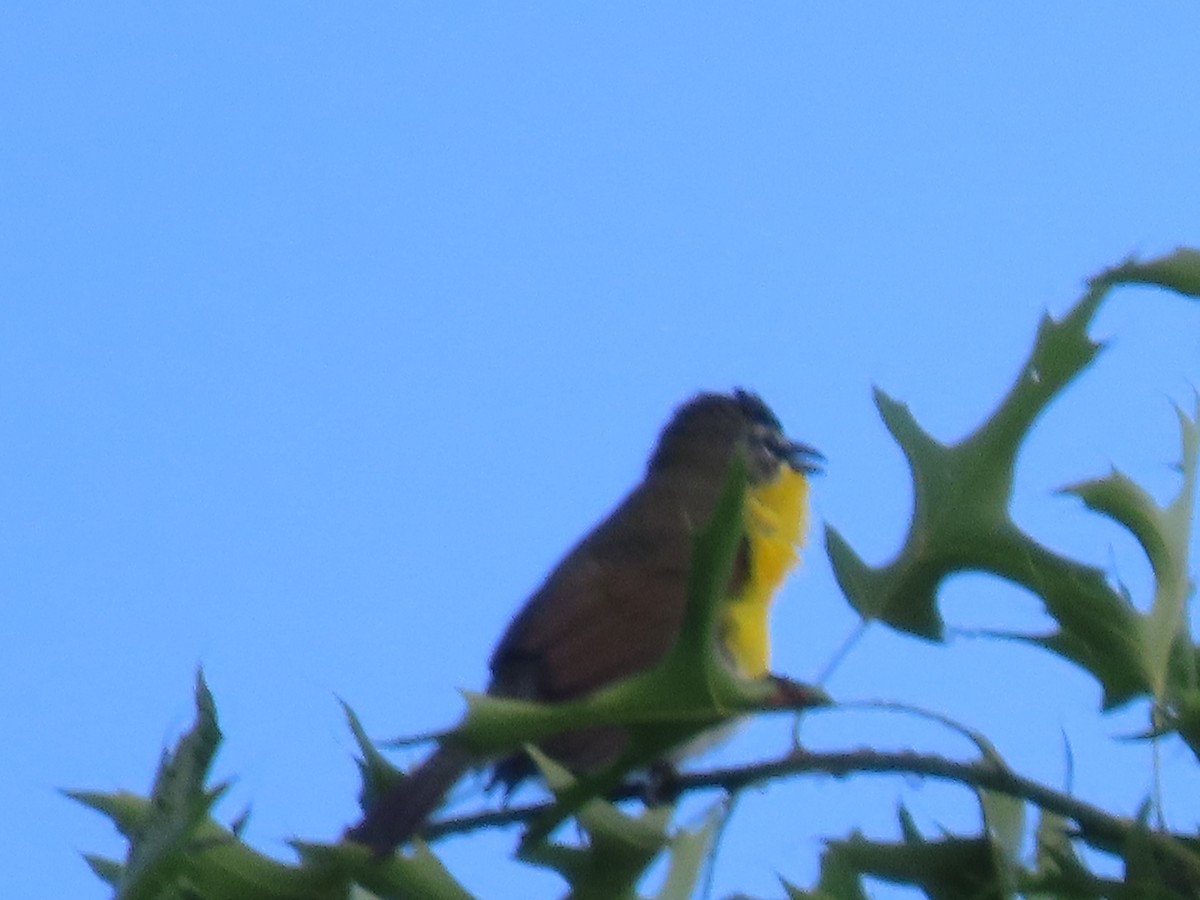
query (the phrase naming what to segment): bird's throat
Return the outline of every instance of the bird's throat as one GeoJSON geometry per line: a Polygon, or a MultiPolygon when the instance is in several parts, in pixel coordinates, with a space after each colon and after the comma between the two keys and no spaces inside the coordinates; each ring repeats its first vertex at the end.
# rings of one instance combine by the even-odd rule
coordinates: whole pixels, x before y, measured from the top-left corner
{"type": "Polygon", "coordinates": [[[769,611],[774,595],[790,571],[799,561],[798,551],[805,539],[808,515],[808,482],[803,474],[784,464],[775,480],[748,489],[745,508],[745,525],[749,546],[749,572],[743,588],[726,606],[721,631],[724,647],[740,675],[749,678],[759,678],[768,672],[770,663],[769,611]]]}

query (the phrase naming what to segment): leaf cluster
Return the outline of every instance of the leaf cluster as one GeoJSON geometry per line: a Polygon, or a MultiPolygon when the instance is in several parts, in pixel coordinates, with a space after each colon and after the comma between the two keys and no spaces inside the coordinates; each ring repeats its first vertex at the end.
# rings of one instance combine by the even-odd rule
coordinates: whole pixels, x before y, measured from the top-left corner
{"type": "MultiPolygon", "coordinates": [[[[920,427],[907,408],[878,390],[875,399],[880,415],[909,462],[914,498],[910,527],[899,552],[882,566],[867,564],[835,527],[826,528],[825,545],[842,592],[863,619],[933,642],[946,638],[938,589],[954,573],[979,572],[1020,586],[1039,598],[1056,627],[1046,634],[1002,634],[1063,658],[1097,681],[1105,710],[1144,699],[1152,713],[1146,739],[1178,737],[1200,762],[1200,651],[1189,632],[1187,608],[1193,588],[1188,553],[1195,497],[1200,408],[1179,412],[1180,476],[1176,495],[1162,505],[1119,470],[1062,489],[1129,532],[1143,550],[1153,572],[1153,598],[1141,608],[1099,568],[1055,553],[1018,527],[1010,513],[1015,465],[1025,439],[1056,398],[1091,366],[1102,348],[1087,331],[1112,289],[1124,284],[1158,285],[1189,297],[1200,296],[1200,252],[1182,250],[1148,263],[1125,262],[1092,279],[1079,303],[1059,321],[1046,317],[1014,384],[981,426],[956,444],[941,444],[920,427]]],[[[553,800],[432,825],[423,833],[429,842],[450,831],[520,822],[525,828],[518,854],[523,861],[558,872],[573,898],[635,898],[650,866],[665,860],[666,877],[656,898],[693,897],[726,818],[721,804],[695,829],[675,827],[669,802],[632,815],[611,801],[635,793],[626,776],[660,758],[667,749],[733,717],[826,704],[822,692],[776,677],[748,682],[733,675],[713,651],[721,599],[741,533],[746,473],[735,465],[712,521],[697,534],[685,623],[676,648],[659,667],[580,701],[551,707],[469,694],[464,720],[444,735],[485,758],[531,746],[550,735],[589,725],[621,725],[631,736],[626,754],[609,769],[579,780],[537,756],[553,800]],[[556,839],[557,827],[569,817],[579,826],[577,840],[556,839]]],[[[900,841],[882,843],[857,833],[826,843],[818,884],[807,890],[784,882],[786,896],[860,900],[868,877],[915,887],[930,898],[1144,898],[1200,896],[1200,846],[1193,837],[1152,825],[1153,805],[1125,817],[1012,772],[985,737],[948,722],[974,742],[979,756],[967,761],[862,750],[820,755],[795,749],[774,761],[676,778],[669,794],[718,787],[731,794],[767,780],[818,773],[848,777],[865,772],[892,772],[954,781],[973,793],[982,814],[979,834],[924,836],[903,807],[898,812],[900,841]],[[1093,870],[1097,852],[1121,860],[1122,877],[1102,877],[1093,870]],[[1021,852],[1031,830],[1036,851],[1030,859],[1021,852]]],[[[382,862],[352,843],[293,843],[300,862],[288,865],[257,853],[212,815],[225,786],[206,786],[221,737],[214,705],[201,676],[196,683],[196,724],[162,760],[150,794],[76,792],[70,796],[109,817],[129,842],[124,860],[87,859],[119,898],[464,898],[470,896],[423,842],[382,862]]],[[[360,751],[365,803],[399,777],[346,708],[360,751]]]]}

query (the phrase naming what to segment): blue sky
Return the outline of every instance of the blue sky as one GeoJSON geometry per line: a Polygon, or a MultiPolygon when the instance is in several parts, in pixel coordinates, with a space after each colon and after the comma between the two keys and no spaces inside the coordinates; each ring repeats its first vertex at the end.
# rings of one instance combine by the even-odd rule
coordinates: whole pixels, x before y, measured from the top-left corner
{"type": "MultiPolygon", "coordinates": [[[[190,721],[192,673],[203,664],[228,734],[217,773],[238,778],[222,813],[251,808],[250,841],[283,856],[285,838],[330,839],[355,815],[353,749],[334,696],[346,697],[380,738],[442,727],[459,715],[456,687],[479,687],[491,642],[551,563],[635,481],[657,431],[675,404],[700,388],[754,387],[770,401],[795,437],[821,447],[830,462],[815,490],[816,524],[833,523],[871,560],[885,560],[903,535],[909,501],[904,468],[870,404],[872,384],[905,401],[938,438],[955,440],[978,422],[1014,377],[1043,311],[1064,312],[1090,274],[1125,257],[1200,243],[1195,6],[860,4],[489,5],[135,4],[96,6],[15,2],[0,11],[0,597],[0,701],[7,723],[0,804],[7,812],[0,862],[6,896],[104,897],[78,852],[121,852],[108,823],[57,795],[56,787],[145,789],[160,751],[190,721]]],[[[1042,541],[1107,568],[1144,592],[1149,577],[1128,538],[1052,490],[1118,465],[1166,498],[1177,448],[1172,402],[1187,402],[1197,377],[1198,310],[1158,291],[1122,291],[1097,324],[1110,349],[1042,424],[1021,458],[1016,514],[1042,541]]],[[[1137,712],[1100,720],[1095,686],[1075,670],[1021,648],[962,637],[938,648],[872,628],[828,683],[837,697],[901,699],[943,711],[985,731],[1021,772],[1060,785],[1069,740],[1079,794],[1131,813],[1152,781],[1148,752],[1109,739],[1142,726],[1137,712]]],[[[904,798],[923,827],[973,828],[976,812],[956,789],[863,779],[785,784],[745,798],[717,866],[717,891],[774,892],[776,875],[811,880],[822,837],[858,826],[894,837],[894,803],[904,798]]],[[[815,535],[805,566],[783,593],[776,618],[775,669],[811,679],[854,628],[815,535]]],[[[453,870],[489,897],[555,896],[558,882],[514,864],[493,874],[515,839],[511,832],[446,845],[453,870]]],[[[811,724],[816,746],[908,746],[967,754],[962,743],[902,719],[837,714],[811,724]]],[[[974,577],[947,586],[947,614],[959,627],[1045,627],[1035,600],[974,577]]],[[[727,750],[726,762],[767,757],[785,747],[787,722],[752,727],[727,750]]],[[[1196,790],[1183,750],[1163,749],[1169,798],[1196,790]]],[[[1167,806],[1176,827],[1195,827],[1184,805],[1167,806]]]]}

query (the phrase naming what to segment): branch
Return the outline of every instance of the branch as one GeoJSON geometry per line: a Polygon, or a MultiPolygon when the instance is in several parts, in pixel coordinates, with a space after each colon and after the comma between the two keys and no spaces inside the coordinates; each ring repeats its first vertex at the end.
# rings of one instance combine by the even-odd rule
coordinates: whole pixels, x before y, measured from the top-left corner
{"type": "MultiPolygon", "coordinates": [[[[858,773],[891,773],[935,778],[1022,799],[1076,823],[1081,840],[1107,853],[1120,853],[1130,836],[1145,828],[1137,820],[1114,815],[1070,795],[1055,790],[988,761],[960,762],[933,755],[910,752],[887,753],[870,750],[822,753],[796,750],[777,760],[750,765],[673,776],[667,787],[676,794],[715,789],[733,792],[776,779],[807,773],[821,773],[841,778],[858,773]]],[[[501,827],[528,821],[554,807],[553,800],[432,822],[421,834],[427,840],[489,827],[501,827]]],[[[1174,841],[1185,839],[1179,835],[1151,833],[1145,835],[1163,853],[1177,860],[1200,879],[1200,861],[1174,841]]],[[[609,799],[618,800],[641,798],[646,794],[645,784],[625,784],[609,799]]]]}
{"type": "Polygon", "coordinates": [[[921,776],[955,782],[974,788],[988,790],[1025,800],[1073,821],[1078,825],[1084,840],[1112,849],[1113,844],[1119,845],[1134,827],[1133,820],[1112,815],[1097,807],[1019,775],[1004,767],[985,761],[961,762],[934,755],[909,752],[888,753],[870,750],[830,753],[810,752],[800,749],[779,760],[742,767],[714,770],[680,778],[680,783],[688,789],[720,788],[733,791],[771,780],[797,774],[815,772],[840,777],[863,773],[890,773],[921,776]]]}

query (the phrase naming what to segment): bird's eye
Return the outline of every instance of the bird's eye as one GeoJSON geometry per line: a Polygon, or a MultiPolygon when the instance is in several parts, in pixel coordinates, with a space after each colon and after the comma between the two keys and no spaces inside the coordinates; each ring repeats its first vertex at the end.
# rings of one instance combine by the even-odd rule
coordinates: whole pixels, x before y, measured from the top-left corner
{"type": "Polygon", "coordinates": [[[750,448],[755,456],[767,458],[777,458],[782,451],[784,442],[780,434],[767,426],[757,423],[752,425],[749,431],[748,442],[750,448]]]}

